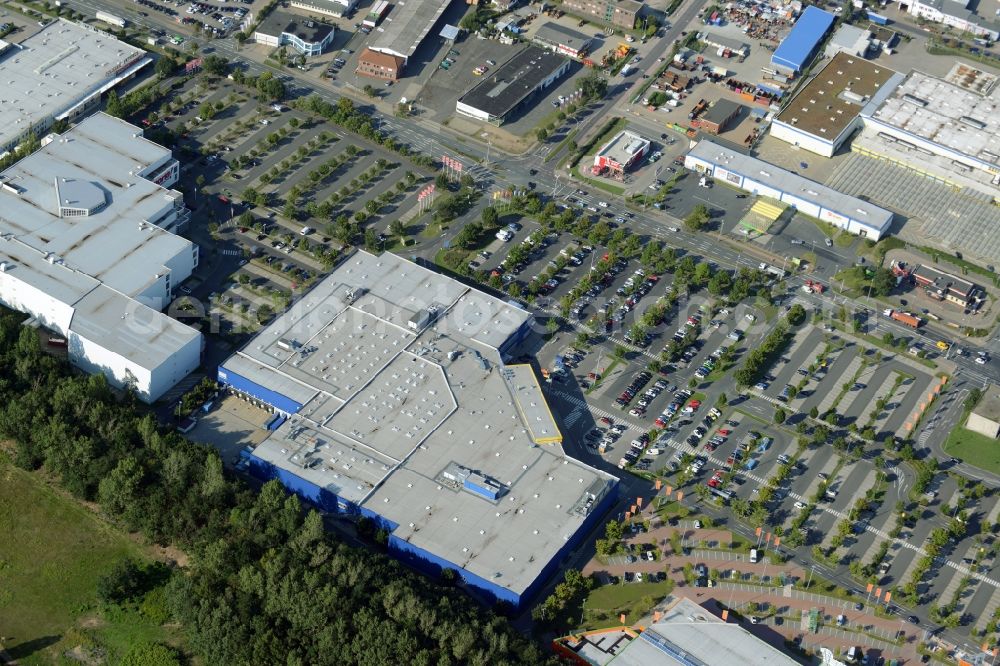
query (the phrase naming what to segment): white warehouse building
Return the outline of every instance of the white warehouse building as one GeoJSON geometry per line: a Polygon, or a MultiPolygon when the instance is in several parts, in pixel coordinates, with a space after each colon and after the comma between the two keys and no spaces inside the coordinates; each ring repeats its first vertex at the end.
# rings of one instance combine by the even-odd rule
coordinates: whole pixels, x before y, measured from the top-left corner
{"type": "Polygon", "coordinates": [[[744,154],[707,140],[701,140],[685,157],[685,167],[705,175],[714,177],[742,190],[776,199],[803,213],[832,224],[836,227],[876,241],[889,231],[893,218],[893,213],[867,202],[841,193],[826,186],[756,158],[744,154]]]}
{"type": "Polygon", "coordinates": [[[42,148],[0,173],[0,303],[32,316],[38,324],[67,339],[70,361],[88,372],[102,372],[115,387],[132,386],[141,399],[151,403],[199,365],[202,347],[201,333],[159,312],[172,298],[173,289],[190,275],[198,262],[198,246],[173,233],[190,219],[179,191],[166,189],[178,180],[179,166],[169,150],[144,138],[139,128],[100,112],[61,135],[47,136],[42,148]]]}

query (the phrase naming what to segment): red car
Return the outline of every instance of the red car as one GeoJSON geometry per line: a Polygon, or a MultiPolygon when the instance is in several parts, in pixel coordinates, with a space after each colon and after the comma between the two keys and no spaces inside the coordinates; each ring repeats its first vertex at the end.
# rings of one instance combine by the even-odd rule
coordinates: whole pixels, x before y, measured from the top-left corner
{"type": "Polygon", "coordinates": [[[721,429],[716,433],[722,436],[727,436],[731,434],[731,431],[728,429],[721,429]]]}
{"type": "Polygon", "coordinates": [[[692,400],[688,405],[694,409],[696,409],[700,407],[701,403],[699,400],[692,400]]]}
{"type": "Polygon", "coordinates": [[[611,425],[613,422],[611,418],[604,416],[599,419],[599,421],[603,424],[607,425],[611,425]]]}
{"type": "Polygon", "coordinates": [[[714,488],[718,487],[719,483],[717,479],[713,477],[713,478],[708,480],[707,483],[708,486],[714,488]]]}
{"type": "Polygon", "coordinates": [[[707,451],[712,452],[716,450],[718,446],[718,445],[712,442],[709,442],[705,444],[705,448],[707,451]]]}
{"type": "Polygon", "coordinates": [[[665,427],[666,423],[666,418],[662,415],[656,419],[654,423],[656,427],[661,428],[665,427]]]}

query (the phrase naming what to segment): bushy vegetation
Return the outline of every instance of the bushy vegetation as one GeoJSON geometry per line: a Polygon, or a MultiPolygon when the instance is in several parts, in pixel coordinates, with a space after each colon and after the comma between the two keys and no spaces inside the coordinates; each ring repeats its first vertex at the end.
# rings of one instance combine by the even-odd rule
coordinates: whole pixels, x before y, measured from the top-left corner
{"type": "MultiPolygon", "coordinates": [[[[177,545],[191,555],[191,567],[173,572],[165,588],[168,613],[185,628],[191,648],[210,664],[532,664],[546,662],[541,649],[513,632],[504,617],[485,612],[461,595],[440,587],[379,553],[347,546],[325,530],[320,514],[306,511],[275,480],[254,491],[226,475],[217,452],[160,429],[151,415],[141,415],[133,395],[118,401],[102,375],[84,376],[72,371],[66,362],[41,352],[35,331],[20,325],[24,316],[0,310],[0,437],[15,441],[14,462],[25,469],[42,469],[76,497],[95,502],[109,518],[153,543],[177,545]]],[[[141,585],[133,565],[123,564],[101,583],[101,595],[111,600],[130,597],[141,585]]],[[[140,655],[130,655],[128,663],[146,663],[140,655]]]]}

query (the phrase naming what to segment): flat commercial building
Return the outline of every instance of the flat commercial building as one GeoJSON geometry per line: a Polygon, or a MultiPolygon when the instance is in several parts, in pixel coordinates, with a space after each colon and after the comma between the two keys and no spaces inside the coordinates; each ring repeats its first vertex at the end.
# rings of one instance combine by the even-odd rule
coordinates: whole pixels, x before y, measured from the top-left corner
{"type": "Polygon", "coordinates": [[[997,76],[963,63],[957,63],[947,78],[939,78],[916,71],[900,79],[880,104],[867,106],[863,114],[866,127],[880,138],[913,152],[912,162],[925,162],[927,156],[940,156],[950,163],[950,167],[957,172],[978,170],[986,172],[993,180],[993,185],[1000,184],[1000,90],[997,76]]]}
{"type": "Polygon", "coordinates": [[[438,22],[452,0],[408,0],[404,2],[393,3],[392,10],[372,36],[373,38],[368,46],[373,50],[402,58],[405,64],[438,22]]]}
{"type": "Polygon", "coordinates": [[[356,73],[365,76],[382,80],[397,81],[405,64],[405,59],[399,56],[383,53],[366,48],[359,56],[356,73]]]}
{"type": "Polygon", "coordinates": [[[900,11],[906,11],[916,17],[950,26],[962,32],[966,32],[993,40],[1000,40],[1000,25],[997,21],[978,16],[975,12],[968,8],[971,3],[967,0],[905,0],[900,3],[900,11]]]}
{"type": "Polygon", "coordinates": [[[274,11],[263,20],[256,28],[254,38],[257,43],[275,47],[290,45],[299,54],[310,57],[321,55],[333,40],[335,29],[333,25],[280,12],[274,11]]]}
{"type": "Polygon", "coordinates": [[[969,415],[966,425],[968,429],[991,438],[997,438],[1000,433],[1000,387],[991,383],[984,391],[978,403],[969,415]]]}
{"type": "Polygon", "coordinates": [[[558,654],[572,659],[578,663],[593,666],[797,666],[799,662],[753,634],[738,623],[725,621],[688,598],[676,597],[664,610],[655,612],[653,622],[640,632],[626,627],[588,632],[560,639],[554,645],[558,654]]]}
{"type": "Polygon", "coordinates": [[[555,52],[572,58],[579,59],[589,51],[593,41],[593,37],[552,22],[546,22],[539,27],[533,39],[536,44],[555,52]]]}
{"type": "Polygon", "coordinates": [[[596,174],[610,172],[621,176],[627,170],[633,167],[649,152],[651,145],[650,141],[634,132],[625,130],[615,136],[595,154],[592,171],[596,174]]]}
{"type": "Polygon", "coordinates": [[[791,206],[803,213],[830,223],[838,228],[876,241],[889,230],[893,219],[893,213],[868,202],[842,193],[759,159],[749,156],[708,140],[701,140],[685,157],[685,168],[720,179],[733,186],[756,194],[766,196],[791,206]]]}
{"type": "Polygon", "coordinates": [[[871,45],[872,37],[868,30],[843,22],[826,45],[825,55],[831,58],[840,53],[844,53],[850,56],[864,57],[871,45]]]}
{"type": "Polygon", "coordinates": [[[348,15],[353,9],[356,3],[356,0],[290,0],[291,7],[307,10],[311,12],[340,18],[348,15]]]}
{"type": "Polygon", "coordinates": [[[643,8],[643,4],[636,0],[564,0],[561,6],[562,9],[593,21],[602,22],[618,27],[629,29],[633,29],[637,19],[643,8]]]}
{"type": "Polygon", "coordinates": [[[98,112],[0,174],[0,303],[33,316],[39,324],[67,338],[70,361],[90,372],[103,372],[114,386],[132,386],[143,401],[152,402],[200,364],[201,334],[159,312],[170,301],[174,288],[189,276],[198,262],[198,246],[172,232],[185,223],[190,216],[178,191],[164,189],[177,181],[179,169],[169,150],[143,138],[140,128],[98,112]]]}
{"type": "Polygon", "coordinates": [[[691,125],[713,134],[719,134],[725,131],[738,117],[744,106],[725,98],[720,98],[702,115],[691,125]]]}
{"type": "Polygon", "coordinates": [[[371,519],[389,532],[389,552],[428,573],[452,568],[470,586],[491,597],[521,606],[534,594],[614,500],[617,479],[562,454],[562,436],[530,365],[505,365],[504,358],[528,333],[534,319],[528,312],[387,252],[378,257],[359,250],[219,368],[218,380],[233,391],[269,405],[287,419],[247,457],[252,471],[263,478],[276,478],[306,500],[327,511],[371,519]]]}
{"type": "Polygon", "coordinates": [[[63,19],[56,19],[19,44],[9,44],[0,53],[0,78],[3,82],[3,90],[0,94],[0,154],[13,149],[30,131],[40,136],[58,119],[74,121],[98,106],[102,94],[131,77],[140,69],[151,62],[146,52],[116,39],[107,33],[63,19]]]}
{"type": "Polygon", "coordinates": [[[813,6],[807,6],[794,25],[791,31],[779,45],[772,55],[771,62],[774,67],[783,73],[794,75],[802,71],[808,64],[816,53],[818,47],[830,29],[835,19],[833,14],[813,6]]]}
{"type": "Polygon", "coordinates": [[[864,125],[860,114],[873,99],[876,103],[892,92],[893,86],[904,78],[902,74],[849,53],[839,52],[833,56],[820,72],[801,89],[773,120],[770,130],[772,136],[814,153],[829,157],[833,155],[849,137],[864,125]]]}
{"type": "Polygon", "coordinates": [[[531,101],[537,93],[549,87],[569,70],[570,62],[565,57],[530,45],[501,65],[457,101],[456,113],[501,126],[514,111],[531,101]]]}

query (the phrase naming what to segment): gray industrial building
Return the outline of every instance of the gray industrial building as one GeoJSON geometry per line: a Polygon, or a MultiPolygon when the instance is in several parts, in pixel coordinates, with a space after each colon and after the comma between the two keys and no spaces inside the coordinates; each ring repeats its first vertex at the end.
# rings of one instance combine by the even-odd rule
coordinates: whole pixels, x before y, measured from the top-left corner
{"type": "Polygon", "coordinates": [[[547,88],[569,71],[570,62],[566,57],[530,45],[501,65],[457,101],[456,113],[498,125],[503,124],[513,112],[534,99],[535,94],[547,88]]]}
{"type": "Polygon", "coordinates": [[[217,380],[233,392],[268,406],[280,415],[269,438],[246,454],[252,471],[262,478],[275,478],[309,502],[329,512],[372,519],[389,532],[389,552],[432,575],[453,568],[469,586],[492,598],[523,606],[543,584],[614,500],[617,479],[564,454],[561,435],[531,365],[504,363],[511,350],[529,333],[533,319],[527,311],[387,252],[378,257],[358,250],[293,306],[219,367],[217,380]]]}

